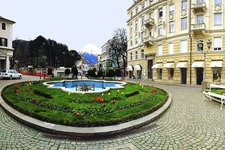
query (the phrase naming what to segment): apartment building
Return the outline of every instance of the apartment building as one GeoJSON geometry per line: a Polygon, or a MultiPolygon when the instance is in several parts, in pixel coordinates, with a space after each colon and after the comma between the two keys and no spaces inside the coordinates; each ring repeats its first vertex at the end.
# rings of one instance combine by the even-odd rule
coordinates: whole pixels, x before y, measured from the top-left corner
{"type": "Polygon", "coordinates": [[[225,6],[225,1],[221,0],[136,0],[128,10],[128,16],[129,18],[127,22],[128,28],[128,64],[127,71],[130,78],[134,75],[136,78],[151,79],[157,82],[185,84],[201,84],[203,80],[210,83],[215,82],[221,82],[225,83],[225,16],[224,12],[225,6]]]}
{"type": "Polygon", "coordinates": [[[10,59],[13,55],[12,40],[12,26],[15,22],[8,19],[4,18],[0,16],[0,70],[3,69],[9,69],[10,67],[10,59]]]}
{"type": "Polygon", "coordinates": [[[111,53],[109,41],[108,41],[100,48],[102,49],[102,53],[98,55],[98,70],[107,70],[112,67],[112,61],[113,63],[112,58],[112,53],[111,53]]]}
{"type": "MultiPolygon", "coordinates": [[[[110,40],[109,40],[101,47],[102,49],[102,53],[98,55],[98,70],[103,70],[105,71],[109,69],[113,69],[118,67],[116,57],[112,50],[109,48],[111,47],[110,44],[110,40]]],[[[122,56],[118,58],[119,64],[121,68],[123,67],[122,56]]]]}

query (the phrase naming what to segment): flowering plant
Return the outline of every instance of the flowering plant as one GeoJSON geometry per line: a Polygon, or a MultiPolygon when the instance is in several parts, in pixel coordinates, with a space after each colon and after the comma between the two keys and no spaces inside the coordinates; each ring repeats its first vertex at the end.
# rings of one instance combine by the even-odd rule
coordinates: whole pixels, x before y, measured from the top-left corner
{"type": "Polygon", "coordinates": [[[81,114],[80,112],[76,112],[75,115],[79,117],[81,114]]]}

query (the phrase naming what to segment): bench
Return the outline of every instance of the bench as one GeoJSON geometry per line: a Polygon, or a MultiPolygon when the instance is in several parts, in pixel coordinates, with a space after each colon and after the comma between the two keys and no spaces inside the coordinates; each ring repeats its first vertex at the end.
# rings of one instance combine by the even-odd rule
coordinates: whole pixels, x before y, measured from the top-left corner
{"type": "Polygon", "coordinates": [[[214,100],[221,103],[221,108],[219,109],[222,109],[223,105],[225,102],[225,95],[218,94],[211,92],[211,89],[214,88],[218,88],[225,89],[225,86],[223,85],[210,84],[210,89],[206,90],[203,91],[203,99],[202,101],[206,100],[205,99],[205,97],[207,97],[211,100],[214,100]]]}

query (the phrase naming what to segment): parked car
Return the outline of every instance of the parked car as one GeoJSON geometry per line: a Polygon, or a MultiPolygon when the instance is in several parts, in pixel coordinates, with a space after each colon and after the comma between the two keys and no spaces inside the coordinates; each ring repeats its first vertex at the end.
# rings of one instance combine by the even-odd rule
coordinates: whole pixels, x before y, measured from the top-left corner
{"type": "Polygon", "coordinates": [[[0,75],[0,77],[5,78],[11,79],[16,78],[21,79],[22,78],[22,74],[18,73],[16,70],[10,69],[8,70],[1,70],[0,75]]]}

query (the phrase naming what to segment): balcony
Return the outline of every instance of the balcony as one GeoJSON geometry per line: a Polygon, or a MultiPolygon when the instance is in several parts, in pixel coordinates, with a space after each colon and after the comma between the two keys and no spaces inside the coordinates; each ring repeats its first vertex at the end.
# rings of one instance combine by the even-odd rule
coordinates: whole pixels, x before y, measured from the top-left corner
{"type": "Polygon", "coordinates": [[[148,36],[146,37],[145,37],[143,42],[145,45],[146,46],[151,46],[153,43],[153,37],[152,36],[148,36]]]}
{"type": "Polygon", "coordinates": [[[191,25],[191,29],[194,34],[203,34],[204,36],[206,28],[206,27],[205,23],[196,23],[198,24],[193,24],[191,25]]]}
{"type": "Polygon", "coordinates": [[[206,3],[204,2],[200,3],[198,3],[192,4],[192,9],[194,13],[205,12],[206,10],[206,3]]]}
{"type": "Polygon", "coordinates": [[[152,18],[148,18],[150,19],[145,20],[144,25],[148,28],[154,26],[154,20],[152,18]]]}

